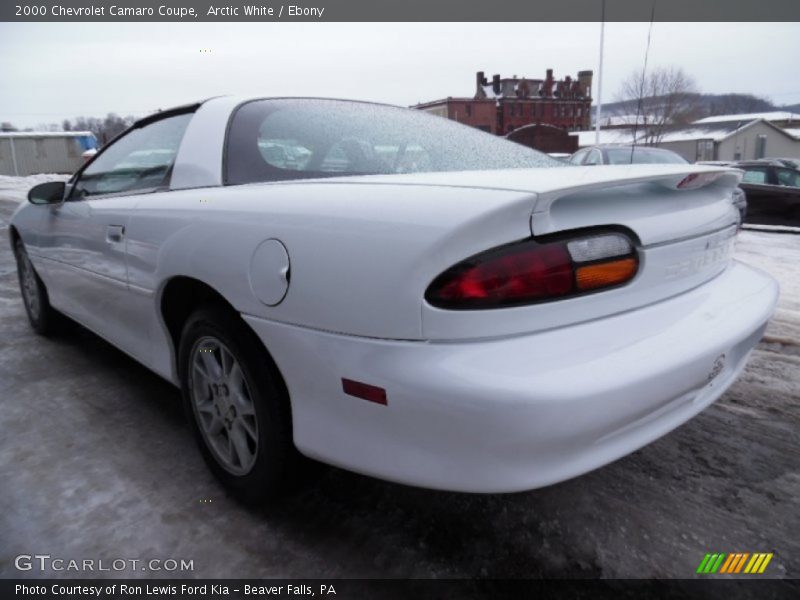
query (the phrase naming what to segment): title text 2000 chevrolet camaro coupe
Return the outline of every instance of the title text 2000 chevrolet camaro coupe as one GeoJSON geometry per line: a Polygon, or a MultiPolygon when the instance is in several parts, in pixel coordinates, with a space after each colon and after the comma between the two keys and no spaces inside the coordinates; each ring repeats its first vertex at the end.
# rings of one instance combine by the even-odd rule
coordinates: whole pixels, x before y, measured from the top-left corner
{"type": "Polygon", "coordinates": [[[316,99],[247,99],[224,97],[148,116],[110,144],[68,182],[37,185],[13,218],[10,230],[26,309],[34,329],[45,334],[63,312],[180,387],[201,449],[213,472],[239,497],[254,502],[280,491],[302,455],[377,477],[432,488],[478,492],[517,491],[548,485],[602,466],[666,434],[716,400],[737,376],[774,310],[778,289],[771,277],[731,260],[739,214],[730,201],[741,172],[688,165],[568,167],[532,150],[439,117],[381,105],[316,99]]]}

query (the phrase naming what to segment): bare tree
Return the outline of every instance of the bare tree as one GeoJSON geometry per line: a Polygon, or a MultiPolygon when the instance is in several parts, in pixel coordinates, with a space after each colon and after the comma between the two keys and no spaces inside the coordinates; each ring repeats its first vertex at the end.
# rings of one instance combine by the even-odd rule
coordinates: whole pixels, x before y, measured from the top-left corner
{"type": "Polygon", "coordinates": [[[668,127],[690,123],[700,116],[699,94],[694,79],[679,67],[656,67],[644,73],[640,70],[632,72],[623,82],[617,97],[628,107],[631,123],[637,130],[637,138],[648,144],[658,144],[668,127]]]}
{"type": "Polygon", "coordinates": [[[89,117],[78,117],[72,120],[64,120],[62,127],[64,131],[89,131],[93,133],[100,144],[104,145],[135,122],[136,118],[132,116],[121,117],[115,113],[108,113],[105,118],[89,117]]]}

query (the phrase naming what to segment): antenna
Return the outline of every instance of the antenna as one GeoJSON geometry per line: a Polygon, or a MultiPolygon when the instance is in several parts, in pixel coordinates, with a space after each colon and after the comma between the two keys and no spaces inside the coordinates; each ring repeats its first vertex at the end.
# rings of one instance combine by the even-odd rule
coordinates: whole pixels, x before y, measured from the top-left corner
{"type": "Polygon", "coordinates": [[[600,128],[602,109],[602,84],[603,62],[604,39],[605,17],[605,0],[602,0],[601,19],[600,47],[598,77],[597,105],[595,131],[595,145],[599,145],[600,135],[600,128]]]}
{"type": "Polygon", "coordinates": [[[651,37],[654,19],[655,8],[656,0],[653,0],[651,10],[651,17],[648,32],[647,43],[643,66],[637,105],[637,111],[634,124],[633,137],[631,148],[630,164],[633,164],[633,159],[637,141],[637,136],[638,124],[642,107],[644,88],[648,58],[651,41],[651,37]]]}

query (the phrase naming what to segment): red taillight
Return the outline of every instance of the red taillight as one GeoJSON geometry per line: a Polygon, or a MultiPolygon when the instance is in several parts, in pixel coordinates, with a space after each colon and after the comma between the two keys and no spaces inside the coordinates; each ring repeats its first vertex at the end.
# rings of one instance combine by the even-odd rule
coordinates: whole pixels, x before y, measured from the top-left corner
{"type": "Polygon", "coordinates": [[[528,248],[508,247],[498,255],[476,258],[450,270],[431,287],[439,287],[436,296],[443,303],[454,303],[475,302],[481,304],[512,303],[546,297],[570,294],[573,289],[573,278],[569,255],[563,244],[528,248]]]}
{"type": "Polygon", "coordinates": [[[638,260],[630,240],[621,233],[606,233],[597,235],[585,236],[543,244],[530,239],[491,250],[466,260],[445,271],[431,283],[425,295],[427,301],[433,306],[450,309],[479,309],[521,305],[560,298],[620,285],[633,278],[638,268],[638,260]]]}

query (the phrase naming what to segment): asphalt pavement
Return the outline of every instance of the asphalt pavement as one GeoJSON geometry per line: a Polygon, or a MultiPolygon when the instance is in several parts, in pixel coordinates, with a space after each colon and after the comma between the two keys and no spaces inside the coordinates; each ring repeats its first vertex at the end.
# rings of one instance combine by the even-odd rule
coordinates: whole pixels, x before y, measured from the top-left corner
{"type": "Polygon", "coordinates": [[[52,340],[34,335],[26,320],[6,233],[14,203],[0,200],[0,499],[0,577],[75,577],[91,574],[45,569],[17,570],[14,559],[21,554],[44,553],[67,560],[192,560],[192,570],[166,572],[135,567],[96,573],[100,577],[394,577],[398,578],[545,577],[645,577],[692,578],[706,552],[775,552],[763,578],[800,577],[800,341],[791,335],[768,338],[757,347],[743,375],[721,400],[696,418],[650,446],[585,476],[543,489],[511,495],[473,495],[428,491],[385,482],[325,467],[314,480],[281,503],[259,509],[245,508],[229,498],[204,466],[183,416],[178,390],[97,337],[76,325],[52,340]]]}

